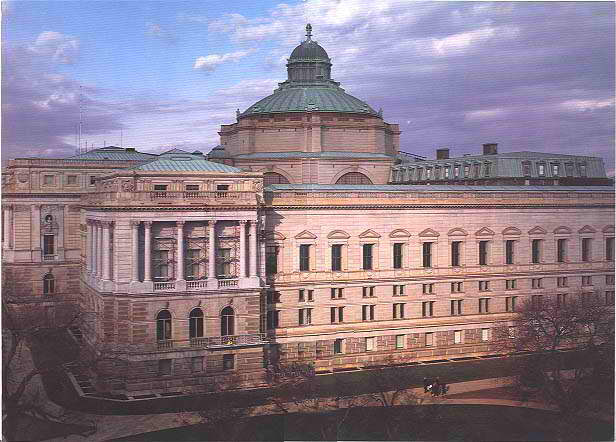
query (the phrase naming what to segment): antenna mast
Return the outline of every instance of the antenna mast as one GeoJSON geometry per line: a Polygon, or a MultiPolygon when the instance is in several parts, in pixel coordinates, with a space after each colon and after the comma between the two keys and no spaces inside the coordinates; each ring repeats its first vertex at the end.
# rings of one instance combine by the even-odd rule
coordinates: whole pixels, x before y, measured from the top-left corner
{"type": "MultiPolygon", "coordinates": [[[[80,86],[79,99],[79,123],[78,146],[79,151],[81,154],[81,145],[82,125],[82,86],[80,86]]],[[[87,142],[86,145],[85,151],[87,152],[87,142]]]]}

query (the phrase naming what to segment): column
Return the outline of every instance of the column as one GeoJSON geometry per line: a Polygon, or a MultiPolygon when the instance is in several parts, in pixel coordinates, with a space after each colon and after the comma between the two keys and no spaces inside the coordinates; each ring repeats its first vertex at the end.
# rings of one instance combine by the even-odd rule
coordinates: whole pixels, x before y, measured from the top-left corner
{"type": "Polygon", "coordinates": [[[131,221],[132,239],[131,261],[132,263],[132,281],[135,282],[139,281],[139,258],[138,251],[139,229],[140,221],[135,221],[131,221]]]}
{"type": "Polygon", "coordinates": [[[86,250],[86,269],[87,273],[93,273],[93,261],[92,257],[93,253],[93,232],[92,223],[87,219],[87,227],[86,250]]]}
{"type": "Polygon", "coordinates": [[[4,208],[3,230],[4,232],[4,249],[11,249],[11,214],[12,206],[6,205],[4,208]]]}
{"type": "Polygon", "coordinates": [[[145,231],[145,236],[144,241],[145,239],[144,256],[144,281],[152,281],[151,274],[151,231],[152,221],[144,221],[145,231]]]}
{"type": "Polygon", "coordinates": [[[250,245],[249,249],[250,265],[250,277],[257,277],[257,257],[258,253],[257,246],[257,220],[255,220],[250,222],[250,245]]]}
{"type": "Polygon", "coordinates": [[[97,228],[98,232],[97,237],[98,241],[97,248],[97,277],[102,279],[103,273],[103,249],[104,245],[103,238],[103,231],[102,222],[98,220],[97,224],[97,228]]]}
{"type": "Polygon", "coordinates": [[[184,280],[184,237],[183,233],[184,221],[176,221],[177,231],[177,249],[176,280],[184,280]]]}
{"type": "Polygon", "coordinates": [[[210,220],[208,225],[209,229],[208,238],[208,279],[216,279],[216,265],[215,267],[216,250],[215,227],[216,220],[210,220]]]}
{"type": "Polygon", "coordinates": [[[247,220],[239,220],[240,230],[239,253],[239,278],[246,278],[246,226],[247,220]]]}
{"type": "Polygon", "coordinates": [[[91,220],[90,223],[92,231],[92,238],[91,261],[91,275],[95,277],[97,273],[98,263],[97,259],[98,243],[98,232],[96,222],[93,220],[91,220]]]}
{"type": "Polygon", "coordinates": [[[102,224],[102,255],[102,280],[111,280],[111,257],[110,252],[111,248],[110,237],[110,231],[112,223],[109,221],[104,221],[100,224],[102,224]]]}

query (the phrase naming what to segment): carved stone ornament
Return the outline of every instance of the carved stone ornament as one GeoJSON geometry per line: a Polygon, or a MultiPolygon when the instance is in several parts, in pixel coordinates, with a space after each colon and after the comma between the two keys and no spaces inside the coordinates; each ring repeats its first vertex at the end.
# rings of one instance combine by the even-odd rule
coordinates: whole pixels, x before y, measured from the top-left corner
{"type": "Polygon", "coordinates": [[[20,183],[27,183],[29,179],[29,174],[25,173],[21,173],[17,174],[17,181],[20,183]]]}
{"type": "Polygon", "coordinates": [[[228,305],[233,305],[233,298],[232,298],[228,300],[228,305]]]}
{"type": "Polygon", "coordinates": [[[263,185],[261,181],[254,181],[253,184],[253,190],[257,192],[261,192],[263,189],[263,185]]]}
{"type": "Polygon", "coordinates": [[[126,192],[130,192],[134,191],[134,186],[133,182],[129,180],[126,180],[122,182],[121,187],[122,191],[126,192]]]}

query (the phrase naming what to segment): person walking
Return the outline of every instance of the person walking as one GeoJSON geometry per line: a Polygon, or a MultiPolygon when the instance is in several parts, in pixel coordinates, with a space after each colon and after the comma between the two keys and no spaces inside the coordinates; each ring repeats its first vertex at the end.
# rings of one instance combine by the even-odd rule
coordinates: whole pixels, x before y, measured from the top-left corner
{"type": "Polygon", "coordinates": [[[441,389],[440,391],[441,395],[446,395],[447,391],[448,391],[448,387],[446,383],[444,382],[440,385],[441,389]]]}
{"type": "Polygon", "coordinates": [[[431,384],[432,383],[430,379],[425,376],[424,375],[423,381],[424,393],[427,393],[431,384]]]}
{"type": "Polygon", "coordinates": [[[440,381],[438,377],[437,377],[434,381],[432,385],[432,395],[436,397],[437,396],[439,395],[440,391],[440,381]]]}

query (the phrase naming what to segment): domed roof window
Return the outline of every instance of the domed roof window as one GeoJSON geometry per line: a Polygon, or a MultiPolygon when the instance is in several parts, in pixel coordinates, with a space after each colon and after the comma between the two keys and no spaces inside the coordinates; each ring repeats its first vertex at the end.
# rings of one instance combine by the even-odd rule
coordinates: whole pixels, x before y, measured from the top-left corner
{"type": "Polygon", "coordinates": [[[337,180],[336,184],[341,184],[364,185],[369,185],[373,184],[371,180],[365,175],[361,173],[357,172],[350,172],[343,175],[337,180]]]}

